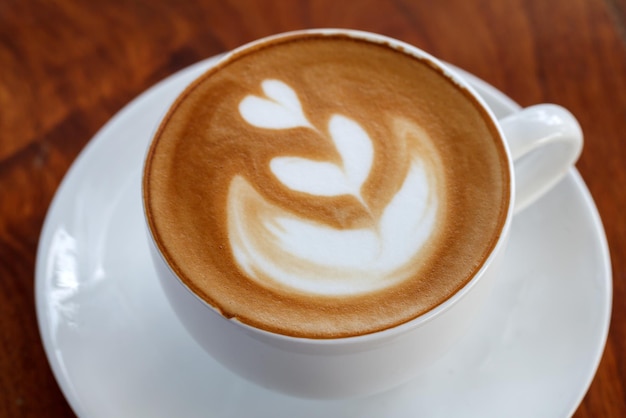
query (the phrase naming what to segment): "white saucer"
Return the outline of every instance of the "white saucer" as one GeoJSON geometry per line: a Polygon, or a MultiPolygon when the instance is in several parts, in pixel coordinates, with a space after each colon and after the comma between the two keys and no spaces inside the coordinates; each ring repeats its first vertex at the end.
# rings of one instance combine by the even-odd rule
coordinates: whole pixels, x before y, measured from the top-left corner
{"type": "MultiPolygon", "coordinates": [[[[212,64],[210,59],[186,69],[151,88],[123,109],[93,138],[67,174],[49,210],[40,241],[36,269],[36,301],[40,330],[49,361],[59,384],[75,412],[81,417],[417,417],[475,416],[480,417],[558,417],[572,414],[584,395],[594,375],[606,341],[610,316],[612,288],[609,256],[604,232],[591,196],[575,169],[550,193],[515,218],[502,277],[480,319],[461,343],[417,380],[391,392],[364,399],[344,401],[310,401],[283,396],[255,386],[230,373],[210,358],[183,329],[166,301],[152,269],[144,233],[140,195],[140,173],[145,150],[159,118],[182,88],[212,64]]],[[[515,110],[517,105],[492,87],[463,72],[499,116],[515,110]]]]}

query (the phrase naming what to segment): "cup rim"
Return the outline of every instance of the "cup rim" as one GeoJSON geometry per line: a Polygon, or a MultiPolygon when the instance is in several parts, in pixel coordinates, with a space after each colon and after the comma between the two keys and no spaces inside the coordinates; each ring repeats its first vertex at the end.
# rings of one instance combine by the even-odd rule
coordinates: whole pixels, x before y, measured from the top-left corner
{"type": "MultiPolygon", "coordinates": [[[[358,335],[328,338],[321,338],[294,336],[266,330],[232,318],[224,317],[218,309],[194,292],[189,287],[176,273],[163,254],[154,236],[154,232],[148,218],[144,191],[145,183],[141,181],[142,205],[149,238],[163,264],[182,287],[214,314],[240,328],[247,333],[288,343],[324,346],[346,345],[370,341],[377,341],[395,337],[413,329],[418,328],[433,320],[452,308],[472,290],[490,267],[505,245],[514,213],[515,183],[513,160],[504,135],[495,115],[475,89],[452,69],[440,60],[424,50],[403,41],[384,35],[361,30],[337,28],[315,28],[289,31],[270,35],[244,44],[221,55],[209,70],[228,61],[239,54],[264,44],[279,40],[310,35],[346,36],[373,43],[382,44],[426,61],[435,68],[449,81],[467,92],[490,120],[500,139],[508,168],[509,189],[508,207],[495,244],[481,266],[463,286],[441,303],[424,313],[407,321],[381,330],[358,335]]],[[[142,178],[144,178],[152,144],[147,148],[142,169],[142,178]]],[[[202,79],[202,75],[193,81],[179,94],[178,99],[202,79]]],[[[160,121],[154,129],[152,139],[159,128],[160,121]]]]}

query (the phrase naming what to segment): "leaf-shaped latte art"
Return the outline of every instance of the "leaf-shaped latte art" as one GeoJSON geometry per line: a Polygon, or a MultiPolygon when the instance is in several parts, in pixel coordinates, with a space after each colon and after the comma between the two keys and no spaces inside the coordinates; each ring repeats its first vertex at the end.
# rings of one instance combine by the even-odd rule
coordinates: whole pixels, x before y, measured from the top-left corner
{"type": "MultiPolygon", "coordinates": [[[[430,237],[436,225],[439,202],[437,173],[440,166],[435,152],[425,152],[432,157],[427,160],[418,155],[418,148],[407,147],[408,170],[400,187],[380,213],[371,216],[370,223],[356,228],[338,228],[297,214],[264,198],[243,176],[234,176],[228,191],[229,238],[235,261],[251,278],[270,287],[288,286],[314,294],[337,295],[365,293],[400,282],[415,272],[413,266],[406,268],[430,237]]],[[[314,196],[326,197],[353,195],[369,212],[369,208],[360,192],[371,173],[374,160],[374,145],[372,139],[357,121],[339,114],[333,114],[328,121],[327,132],[311,125],[304,115],[300,101],[294,90],[280,80],[266,80],[261,84],[265,97],[248,95],[240,102],[239,110],[244,119],[253,126],[274,129],[305,127],[313,129],[322,141],[331,141],[337,153],[328,161],[311,160],[297,155],[276,155],[269,163],[271,172],[286,188],[314,196]]],[[[396,121],[394,140],[409,142],[418,140],[424,150],[430,149],[432,140],[424,130],[415,124],[396,121]]],[[[315,136],[306,136],[304,140],[311,141],[315,136]]]]}
{"type": "Polygon", "coordinates": [[[302,109],[301,104],[294,90],[282,81],[269,79],[262,82],[262,89],[268,99],[252,95],[247,96],[239,103],[239,111],[243,118],[250,124],[256,127],[270,129],[286,129],[300,127],[311,127],[311,125],[305,116],[302,109]]]}

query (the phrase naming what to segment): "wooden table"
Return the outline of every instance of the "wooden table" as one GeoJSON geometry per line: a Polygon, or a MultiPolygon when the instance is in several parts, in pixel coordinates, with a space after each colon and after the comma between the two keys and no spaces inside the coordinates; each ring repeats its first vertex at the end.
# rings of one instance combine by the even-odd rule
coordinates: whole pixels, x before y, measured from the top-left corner
{"type": "Polygon", "coordinates": [[[331,0],[315,1],[121,0],[98,2],[71,0],[4,0],[0,2],[0,417],[61,417],[73,415],[50,371],[38,333],[34,303],[34,267],[38,238],[49,203],[72,161],[95,133],[121,107],[152,84],[193,63],[265,35],[301,28],[322,27],[346,27],[378,32],[412,43],[486,80],[523,105],[554,101],[570,109],[579,119],[586,137],[585,150],[577,166],[594,197],[606,229],[614,274],[614,301],[611,330],[602,362],[576,417],[626,417],[626,144],[626,0],[554,0],[344,1],[331,0]]]}

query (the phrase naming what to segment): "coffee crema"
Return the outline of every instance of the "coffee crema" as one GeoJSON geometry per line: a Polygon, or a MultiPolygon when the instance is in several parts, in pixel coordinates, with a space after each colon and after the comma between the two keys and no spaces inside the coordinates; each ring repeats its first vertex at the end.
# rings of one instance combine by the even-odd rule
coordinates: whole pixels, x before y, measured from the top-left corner
{"type": "Polygon", "coordinates": [[[473,97],[429,62],[388,46],[342,35],[302,34],[272,40],[235,54],[205,73],[178,98],[158,129],[146,159],[143,188],[145,209],[152,235],[170,267],[190,289],[225,316],[265,330],[297,337],[334,338],[367,334],[402,324],[440,305],[465,285],[482,266],[500,236],[508,212],[510,184],[506,153],[494,125],[473,97]]]}

